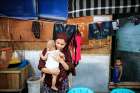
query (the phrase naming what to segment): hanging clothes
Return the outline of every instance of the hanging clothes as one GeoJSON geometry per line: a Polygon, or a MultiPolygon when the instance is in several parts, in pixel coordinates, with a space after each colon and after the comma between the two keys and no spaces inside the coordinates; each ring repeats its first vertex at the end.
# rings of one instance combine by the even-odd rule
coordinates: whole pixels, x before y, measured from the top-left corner
{"type": "Polygon", "coordinates": [[[57,34],[57,33],[66,31],[64,29],[64,28],[63,24],[54,24],[53,33],[53,38],[55,41],[57,34]]]}
{"type": "Polygon", "coordinates": [[[81,33],[78,31],[75,36],[75,39],[76,43],[75,41],[76,45],[75,49],[76,50],[72,51],[72,59],[76,66],[81,58],[81,39],[82,41],[81,33]]]}
{"type": "Polygon", "coordinates": [[[100,33],[101,35],[99,27],[97,23],[92,23],[94,24],[89,24],[89,28],[88,37],[90,40],[95,39],[100,39],[100,33]]]}
{"type": "Polygon", "coordinates": [[[104,37],[107,37],[108,35],[111,36],[114,34],[112,23],[112,21],[106,21],[102,23],[102,27],[104,32],[104,37]]]}
{"type": "Polygon", "coordinates": [[[76,31],[76,25],[72,25],[62,24],[54,24],[53,36],[53,40],[54,38],[55,40],[57,33],[62,32],[66,32],[68,40],[69,38],[70,40],[70,36],[71,37],[73,32],[76,31]]]}
{"type": "Polygon", "coordinates": [[[110,36],[114,34],[113,33],[112,21],[106,21],[102,22],[90,24],[89,25],[88,39],[90,40],[95,39],[103,39],[108,37],[106,36],[110,36]]]}
{"type": "Polygon", "coordinates": [[[40,32],[41,28],[40,25],[41,27],[40,22],[36,21],[33,21],[32,26],[32,31],[34,34],[35,38],[39,39],[40,37],[40,32]]]}
{"type": "Polygon", "coordinates": [[[69,40],[72,35],[76,30],[76,25],[66,25],[65,28],[64,28],[68,38],[69,40]]]}
{"type": "Polygon", "coordinates": [[[69,47],[69,49],[71,53],[72,57],[72,61],[76,68],[77,64],[78,66],[79,61],[81,58],[81,45],[82,37],[80,31],[78,30],[78,26],[76,30],[74,33],[73,33],[69,47]]]}
{"type": "Polygon", "coordinates": [[[95,23],[91,24],[89,24],[88,39],[91,40],[93,39],[96,38],[97,32],[99,32],[95,23]]]}

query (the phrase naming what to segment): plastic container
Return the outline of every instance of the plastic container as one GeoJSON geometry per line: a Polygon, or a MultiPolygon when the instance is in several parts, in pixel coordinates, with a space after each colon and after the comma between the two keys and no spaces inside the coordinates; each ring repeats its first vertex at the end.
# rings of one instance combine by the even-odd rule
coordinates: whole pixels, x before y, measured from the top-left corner
{"type": "Polygon", "coordinates": [[[9,64],[19,64],[21,62],[16,51],[15,50],[12,54],[11,60],[10,60],[9,64]]]}
{"type": "Polygon", "coordinates": [[[28,88],[28,93],[40,93],[40,85],[41,87],[40,81],[40,77],[33,76],[35,77],[31,77],[27,80],[28,88]]]}
{"type": "Polygon", "coordinates": [[[74,87],[76,88],[72,88],[67,92],[70,93],[96,93],[94,91],[88,88],[84,87],[74,87]]]}
{"type": "Polygon", "coordinates": [[[0,69],[4,69],[8,68],[9,64],[10,59],[11,61],[12,53],[12,48],[0,48],[0,69]]]}
{"type": "Polygon", "coordinates": [[[117,88],[115,89],[114,89],[110,92],[113,93],[135,93],[133,90],[125,88],[117,88]]]}

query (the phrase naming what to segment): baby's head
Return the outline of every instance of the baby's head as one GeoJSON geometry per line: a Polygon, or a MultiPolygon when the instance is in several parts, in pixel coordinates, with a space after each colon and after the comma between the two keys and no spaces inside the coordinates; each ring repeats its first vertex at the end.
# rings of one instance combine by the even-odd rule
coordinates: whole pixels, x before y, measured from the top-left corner
{"type": "Polygon", "coordinates": [[[48,40],[47,45],[47,49],[50,50],[55,49],[55,41],[53,40],[48,40]]]}

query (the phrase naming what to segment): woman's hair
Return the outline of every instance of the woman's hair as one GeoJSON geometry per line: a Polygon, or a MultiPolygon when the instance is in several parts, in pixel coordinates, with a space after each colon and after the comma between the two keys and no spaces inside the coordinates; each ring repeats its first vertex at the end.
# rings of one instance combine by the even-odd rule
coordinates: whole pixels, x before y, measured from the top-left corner
{"type": "Polygon", "coordinates": [[[64,32],[60,32],[58,33],[57,33],[55,41],[57,39],[64,39],[65,42],[67,42],[67,34],[64,32]]]}

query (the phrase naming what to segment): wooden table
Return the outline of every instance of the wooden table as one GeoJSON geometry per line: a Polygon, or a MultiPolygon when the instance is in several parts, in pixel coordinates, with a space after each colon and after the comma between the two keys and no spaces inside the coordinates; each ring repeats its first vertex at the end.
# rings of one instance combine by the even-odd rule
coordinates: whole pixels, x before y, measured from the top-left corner
{"type": "Polygon", "coordinates": [[[19,68],[17,67],[13,68],[9,68],[2,70],[0,70],[0,92],[20,92],[21,93],[25,86],[27,78],[29,77],[29,69],[30,65],[26,65],[25,67],[19,68]]]}

